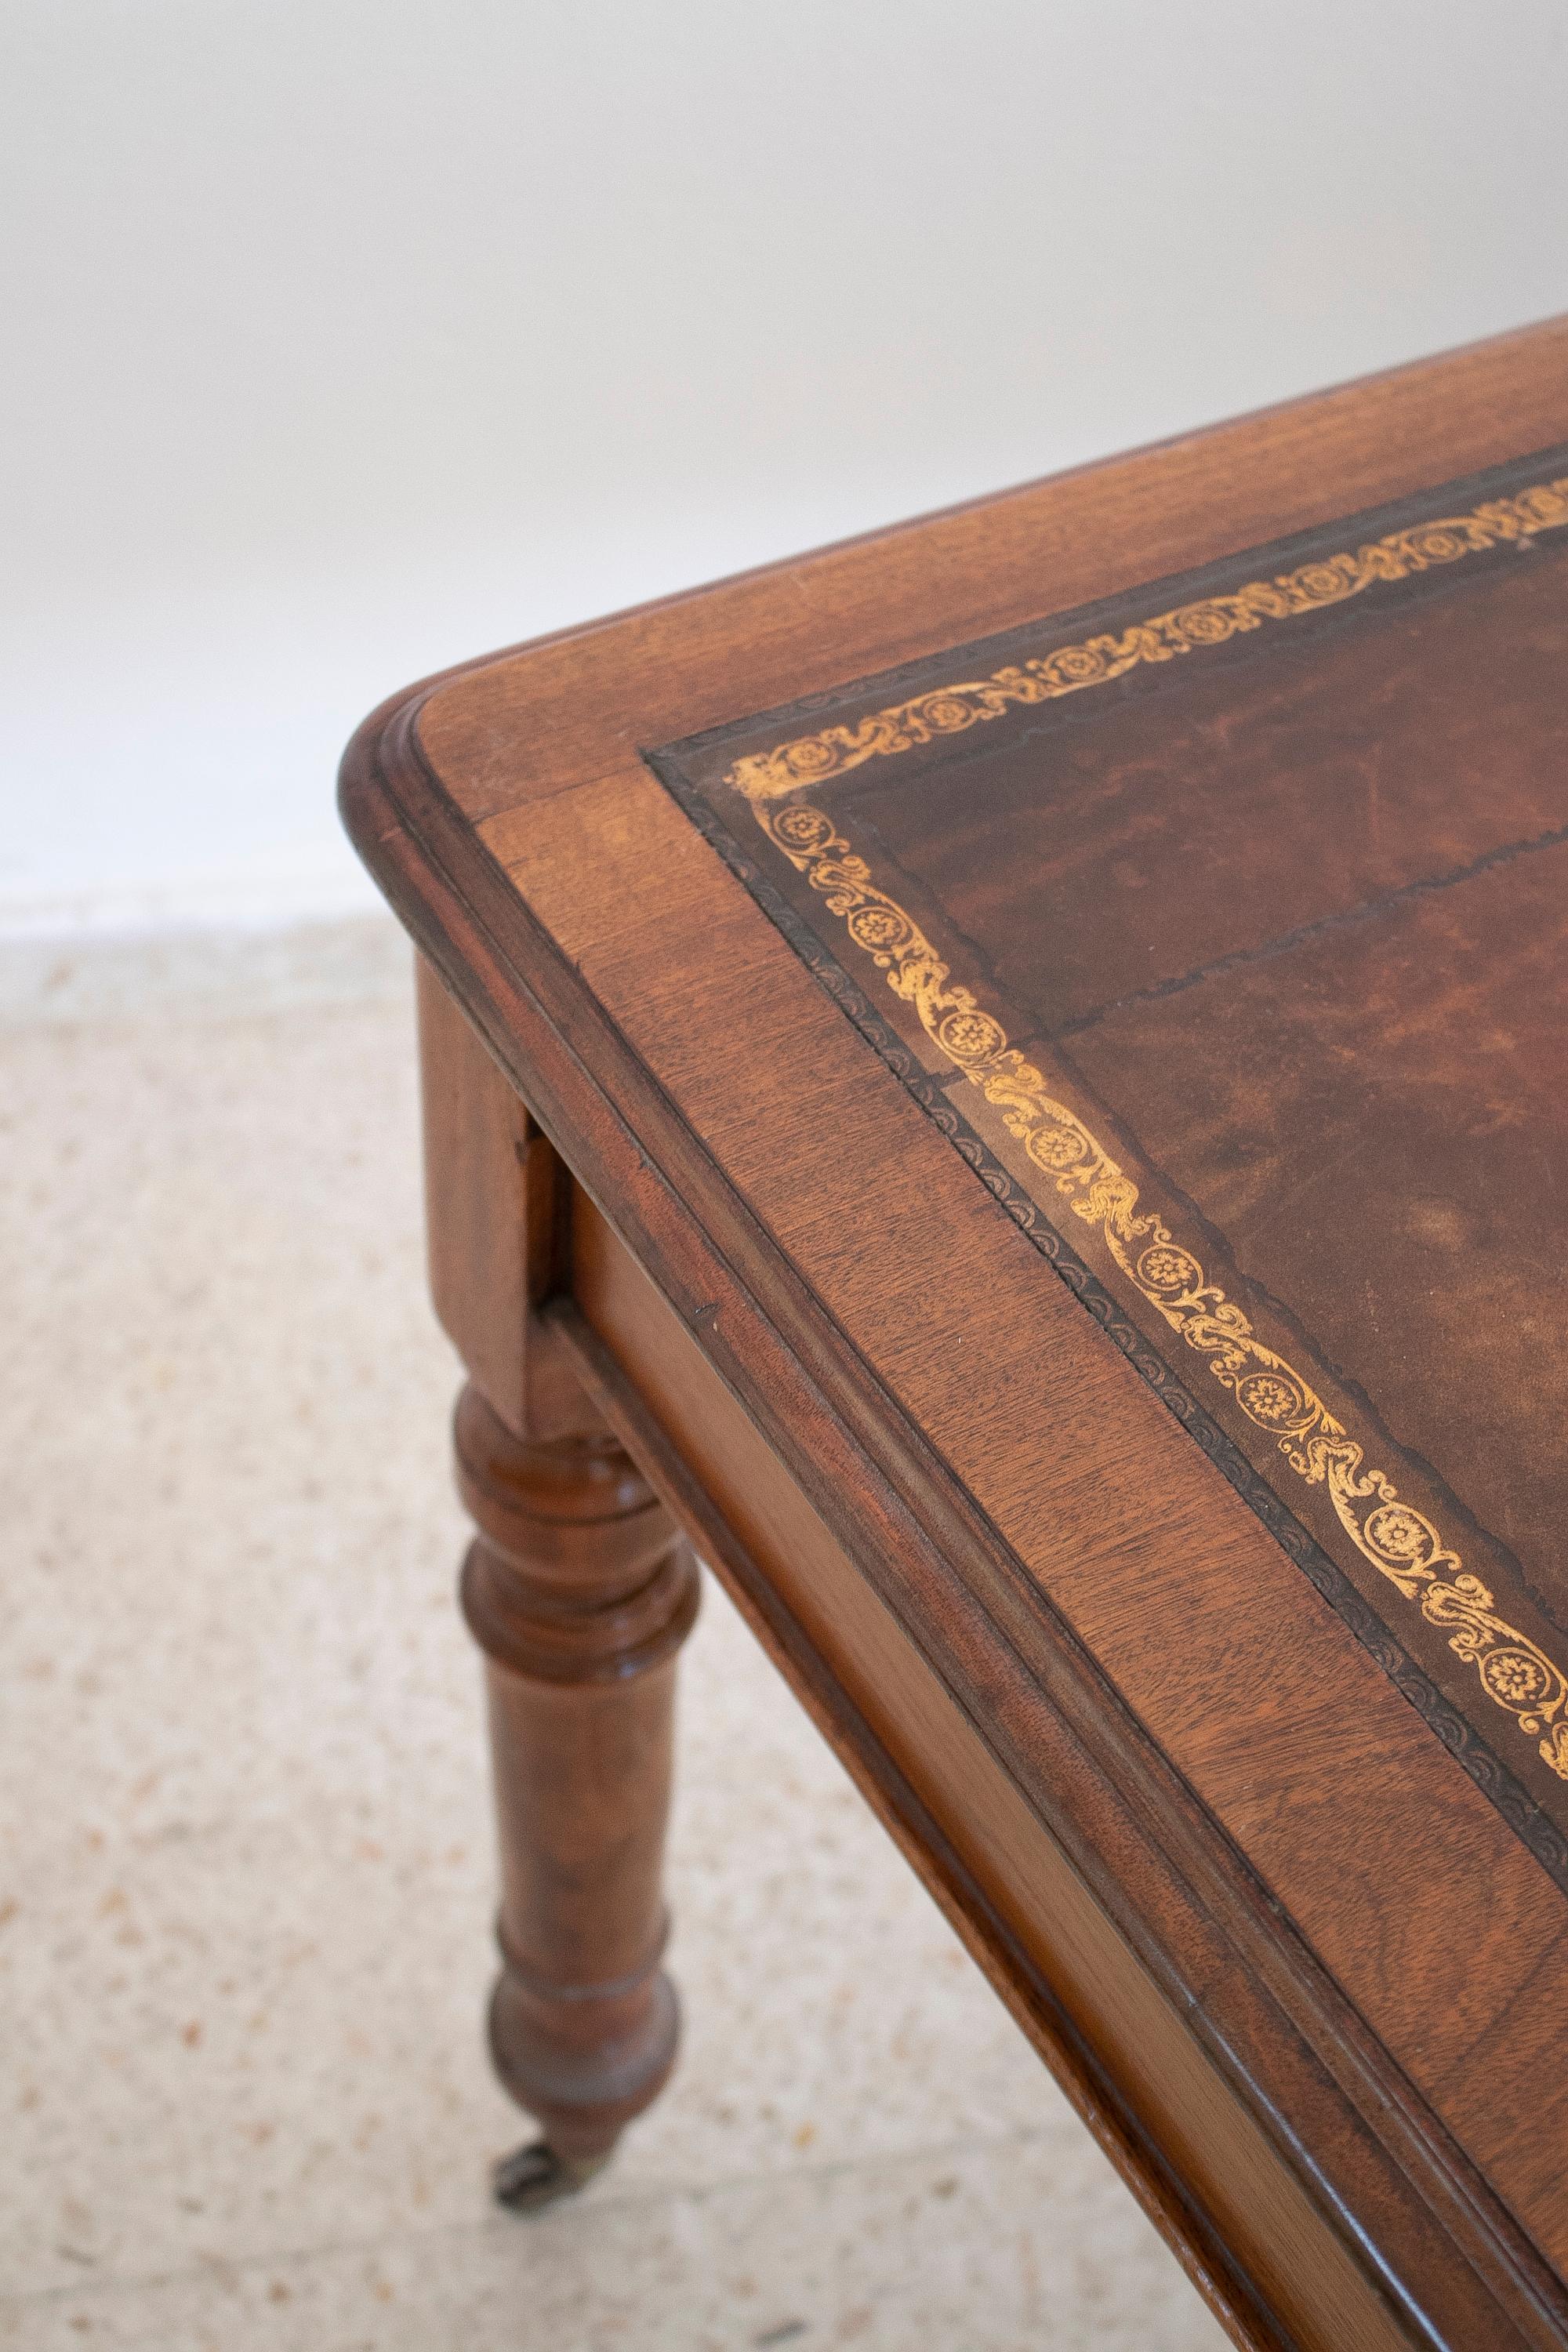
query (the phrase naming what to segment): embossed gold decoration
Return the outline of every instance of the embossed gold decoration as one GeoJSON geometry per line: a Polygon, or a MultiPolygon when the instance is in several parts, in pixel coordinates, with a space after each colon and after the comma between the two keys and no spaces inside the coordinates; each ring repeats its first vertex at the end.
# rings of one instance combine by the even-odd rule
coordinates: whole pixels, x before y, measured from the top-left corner
{"type": "Polygon", "coordinates": [[[1133,625],[1120,635],[1103,635],[1004,668],[983,680],[943,685],[848,724],[836,725],[736,761],[726,778],[753,802],[776,798],[857,768],[875,757],[893,755],[1002,716],[1013,706],[1037,704],[1113,681],[1142,664],[1159,664],[1279,620],[1321,610],[1383,583],[1394,582],[1504,542],[1526,542],[1538,533],[1568,524],[1568,476],[1482,505],[1467,516],[1420,522],[1351,551],[1316,560],[1270,581],[1253,582],[1133,625]]]}
{"type": "Polygon", "coordinates": [[[804,784],[999,714],[1009,705],[1065,694],[1293,613],[1305,612],[1479,548],[1568,523],[1568,477],[1483,507],[1463,519],[1418,524],[1358,551],[1170,613],[1116,637],[1097,638],[976,684],[942,688],[849,727],[836,727],[736,762],[725,778],[745,794],[763,832],[822,896],[944,1055],[996,1109],[1030,1160],[1079,1219],[1098,1229],[1121,1275],[1198,1354],[1247,1421],[1271,1437],[1295,1475],[1325,1491],[1339,1522],[1362,1556],[1436,1628],[1557,1776],[1568,1782],[1568,1676],[1537,1644],[1498,1614],[1493,1595],[1425,1515],[1405,1500],[1304,1377],[1267,1343],[1154,1211],[1140,1208],[1138,1187],[1080,1119],[1050,1094],[1043,1074],[1009,1045],[1003,1025],[959,982],[908,911],[873,884],[868,867],[823,811],[796,796],[804,784]]]}

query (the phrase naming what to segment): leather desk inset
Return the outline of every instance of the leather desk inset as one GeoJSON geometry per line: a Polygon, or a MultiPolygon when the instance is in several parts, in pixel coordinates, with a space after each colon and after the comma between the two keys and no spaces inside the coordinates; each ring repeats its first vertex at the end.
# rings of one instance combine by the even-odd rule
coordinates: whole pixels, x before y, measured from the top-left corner
{"type": "Polygon", "coordinates": [[[1568,1227],[1568,446],[1026,629],[659,755],[657,766],[843,1004],[1564,1885],[1568,1884],[1568,1338],[1555,1316],[1568,1227]]]}
{"type": "Polygon", "coordinates": [[[660,2089],[677,2051],[659,1883],[676,1653],[697,1604],[692,1549],[710,1565],[1239,2344],[1285,2347],[1568,2348],[1568,1571],[1563,1570],[1564,891],[1568,875],[1568,320],[1477,347],[490,657],[399,694],[361,729],[343,767],[353,837],[418,945],[433,1294],[469,1374],[455,1434],[475,1535],[462,1595],[488,1667],[503,1868],[492,2045],[502,2081],[544,2126],[497,2184],[520,2207],[572,2190],[660,2089]]]}

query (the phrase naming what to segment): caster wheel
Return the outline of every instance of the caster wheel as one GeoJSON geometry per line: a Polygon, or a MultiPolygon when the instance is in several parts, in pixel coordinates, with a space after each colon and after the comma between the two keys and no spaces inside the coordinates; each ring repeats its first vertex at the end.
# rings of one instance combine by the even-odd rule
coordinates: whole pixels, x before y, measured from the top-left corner
{"type": "Polygon", "coordinates": [[[520,2147],[497,2164],[492,2174],[492,2191],[497,2202],[512,2212],[531,2212],[575,2193],[607,2163],[607,2155],[574,2159],[563,2158],[546,2141],[541,2140],[520,2147]]]}

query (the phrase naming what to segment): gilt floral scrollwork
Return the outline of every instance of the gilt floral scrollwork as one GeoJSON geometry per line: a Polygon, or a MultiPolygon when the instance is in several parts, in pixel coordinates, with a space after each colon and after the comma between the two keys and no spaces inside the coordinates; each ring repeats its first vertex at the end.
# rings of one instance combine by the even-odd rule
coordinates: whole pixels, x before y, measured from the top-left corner
{"type": "Polygon", "coordinates": [[[1539,533],[1568,525],[1568,476],[1480,505],[1467,515],[1416,523],[1349,551],[1310,561],[1290,572],[1195,601],[1131,626],[1120,635],[1105,634],[1004,667],[984,679],[947,684],[847,724],[838,724],[737,761],[726,779],[753,803],[774,799],[858,767],[1000,717],[1011,709],[1042,702],[1113,681],[1142,664],[1160,664],[1269,624],[1331,606],[1381,583],[1394,583],[1501,544],[1524,544],[1539,533]]]}
{"type": "MultiPolygon", "coordinates": [[[[1542,1649],[1497,1613],[1493,1596],[1424,1514],[1404,1499],[1303,1376],[1259,1337],[1241,1307],[1207,1278],[1198,1259],[1141,1200],[1136,1184],[1071,1109],[1053,1097],[1039,1069],[1008,1044],[1004,1026],[952,973],[910,913],[874,884],[868,866],[823,811],[798,798],[783,804],[753,793],[750,802],[760,827],[817,891],[899,997],[914,1008],[927,1037],[1000,1114],[1010,1132],[1077,1217],[1097,1229],[1121,1274],[1196,1353],[1247,1421],[1268,1436],[1298,1477],[1323,1489],[1340,1524],[1359,1552],[1444,1635],[1453,1654],[1474,1667],[1487,1696],[1512,1716],[1552,1772],[1568,1782],[1568,1678],[1542,1649]]],[[[1445,535],[1462,528],[1447,523],[1425,527],[1427,561],[1451,561],[1445,535]]],[[[1378,543],[1392,563],[1418,532],[1378,543]]]]}

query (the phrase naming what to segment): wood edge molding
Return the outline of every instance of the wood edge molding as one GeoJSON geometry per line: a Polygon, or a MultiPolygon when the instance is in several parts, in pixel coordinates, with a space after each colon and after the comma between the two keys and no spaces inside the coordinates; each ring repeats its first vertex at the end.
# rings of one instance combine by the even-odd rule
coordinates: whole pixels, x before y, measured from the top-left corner
{"type": "MultiPolygon", "coordinates": [[[[1141,1811],[1194,1908],[1230,1952],[1230,1973],[1197,2004],[1167,1925],[1158,1933],[1106,1873],[1069,1802],[1043,1790],[1010,1746],[1006,1765],[1143,1964],[1189,2017],[1213,2063],[1299,2171],[1364,2263],[1371,2253],[1324,2167],[1368,2164],[1412,2227],[1417,2204],[1453,2246],[1464,2273],[1495,2298],[1500,2344],[1552,2342],[1568,2319],[1568,2294],[1411,2084],[1277,1910],[1225,1832],[1124,1708],[1005,1546],[907,1424],[872,1372],[789,1266],[775,1263],[776,1292],[766,1309],[736,1267],[736,1240],[751,1260],[779,1255],[654,1080],[581,985],[448,799],[424,756],[415,723],[427,687],[395,697],[363,725],[344,760],[344,821],[384,889],[481,1035],[593,1197],[613,1192],[623,1213],[606,1215],[691,1329],[703,1332],[697,1310],[721,1287],[771,1345],[770,1371],[811,1382],[815,1404],[863,1464],[866,1493],[880,1495],[879,1529],[896,1528],[941,1567],[990,1664],[1017,1664],[1022,1633],[1034,1705],[1052,1707],[1094,1769],[1141,1811]],[[1341,2122],[1331,2145],[1303,2146],[1268,2086],[1287,2040],[1302,2044],[1329,2080],[1341,2122]],[[701,1234],[680,1203],[695,1182],[716,1210],[701,1234]],[[627,1231],[626,1205],[635,1184],[660,1230],[627,1231]],[[518,1067],[518,1031],[529,1038],[528,1069],[518,1067]]],[[[828,1502],[754,1376],[705,1340],[710,1362],[815,1504],[828,1502]]],[[[973,1688],[953,1694],[994,1746],[998,1726],[973,1688]]],[[[1419,2340],[1441,2342],[1390,2281],[1419,2340]]],[[[952,1685],[952,1662],[927,1659],[952,1685]]]]}
{"type": "Polygon", "coordinates": [[[1416,396],[1440,373],[1481,368],[1560,342],[1568,366],[1568,310],[1558,314],[1410,361],[1398,362],[1198,425],[1184,427],[1128,450],[1110,453],[752,566],[500,647],[434,672],[397,691],[368,715],[345,755],[344,772],[362,737],[372,739],[398,713],[416,727],[421,708],[458,680],[512,665],[569,644],[609,638],[650,617],[763,583],[800,568],[831,566],[892,549],[914,535],[962,521],[985,509],[1016,508],[1049,492],[1197,451],[1230,436],[1257,435],[1355,404],[1416,396]]]}
{"type": "Polygon", "coordinates": [[[1198,2206],[1184,2191],[1075,2027],[930,1813],[714,1504],[604,1342],[568,1297],[548,1304],[543,1317],[560,1336],[595,1406],[647,1475],[667,1509],[724,1586],[749,1627],[998,1994],[1020,2023],[1079,2116],[1118,2170],[1220,2323],[1246,2352],[1288,2352],[1288,2343],[1198,2206]]]}

